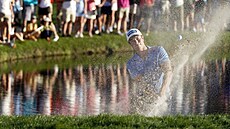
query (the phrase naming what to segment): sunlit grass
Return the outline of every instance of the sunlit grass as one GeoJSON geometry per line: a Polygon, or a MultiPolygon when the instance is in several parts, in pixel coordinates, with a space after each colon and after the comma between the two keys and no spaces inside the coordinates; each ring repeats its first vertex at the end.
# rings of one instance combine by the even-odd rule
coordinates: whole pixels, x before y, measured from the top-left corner
{"type": "MultiPolygon", "coordinates": [[[[96,35],[92,38],[88,37],[86,33],[84,38],[75,38],[71,37],[67,38],[62,36],[58,42],[50,42],[50,43],[45,40],[40,39],[36,42],[32,41],[19,42],[18,40],[16,43],[16,48],[12,48],[8,46],[4,45],[0,45],[0,62],[12,60],[30,58],[41,57],[66,55],[71,56],[80,56],[83,54],[87,55],[96,54],[109,54],[118,52],[119,53],[126,51],[130,51],[132,50],[131,46],[127,42],[125,36],[120,36],[114,33],[110,34],[104,34],[101,36],[96,35]]],[[[191,40],[195,40],[202,34],[198,33],[190,33],[186,32],[182,34],[183,36],[183,41],[178,41],[178,35],[181,33],[167,32],[152,32],[149,36],[145,36],[145,40],[147,45],[160,45],[164,47],[168,51],[171,56],[178,45],[191,40]]],[[[228,51],[230,39],[230,32],[225,32],[217,39],[215,44],[207,50],[206,55],[210,55],[215,52],[215,54],[211,56],[219,57],[228,56],[228,51]]]]}
{"type": "Polygon", "coordinates": [[[89,116],[43,116],[39,115],[33,116],[0,116],[0,128],[8,129],[17,128],[17,129],[21,128],[25,129],[42,128],[63,128],[67,129],[76,128],[110,128],[114,129],[121,128],[149,128],[176,129],[180,128],[187,129],[199,128],[210,129],[228,129],[230,126],[230,115],[203,115],[183,116],[179,115],[175,116],[151,117],[147,117],[138,115],[128,115],[124,116],[104,114],[103,115],[89,116]]]}

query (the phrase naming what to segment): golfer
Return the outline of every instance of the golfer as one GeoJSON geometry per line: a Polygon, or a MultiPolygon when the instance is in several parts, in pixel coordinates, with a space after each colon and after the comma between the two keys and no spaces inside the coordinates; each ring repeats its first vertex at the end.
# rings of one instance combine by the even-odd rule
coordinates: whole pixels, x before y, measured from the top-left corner
{"type": "Polygon", "coordinates": [[[128,42],[131,46],[135,52],[135,53],[131,59],[127,62],[127,68],[130,75],[133,80],[138,82],[142,82],[147,85],[143,86],[148,88],[148,90],[152,90],[156,93],[161,97],[166,95],[167,90],[169,90],[169,86],[171,82],[172,78],[172,72],[171,63],[168,55],[164,48],[161,46],[146,46],[144,41],[144,37],[141,32],[137,29],[133,28],[134,29],[130,29],[126,34],[126,37],[128,42]]]}

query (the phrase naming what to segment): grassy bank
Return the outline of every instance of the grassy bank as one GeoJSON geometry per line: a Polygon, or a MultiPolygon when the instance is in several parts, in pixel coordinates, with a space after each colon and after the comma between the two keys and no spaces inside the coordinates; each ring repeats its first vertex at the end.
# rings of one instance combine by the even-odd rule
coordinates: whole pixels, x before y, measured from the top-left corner
{"type": "Polygon", "coordinates": [[[204,129],[229,129],[230,125],[230,115],[208,115],[202,116],[204,115],[188,116],[175,116],[153,117],[148,117],[136,115],[121,116],[115,115],[100,115],[96,116],[84,116],[80,117],[66,116],[26,116],[28,117],[22,116],[0,116],[0,129],[23,129],[46,128],[68,129],[75,128],[92,128],[96,129],[107,128],[113,129],[124,128],[128,129],[129,128],[150,128],[175,129],[182,128],[191,129],[195,128],[204,129]]]}
{"type": "Polygon", "coordinates": [[[16,42],[16,48],[12,48],[8,46],[1,45],[0,48],[0,61],[12,60],[26,58],[42,57],[53,56],[68,55],[72,55],[77,56],[83,54],[87,54],[104,53],[108,54],[113,52],[116,51],[126,51],[130,49],[128,45],[128,44],[125,43],[125,38],[117,35],[104,35],[102,36],[95,36],[92,38],[85,36],[85,38],[78,38],[78,39],[71,37],[69,38],[61,37],[59,41],[57,42],[50,42],[50,43],[45,40],[40,39],[36,42],[34,41],[16,42]]]}
{"type": "MultiPolygon", "coordinates": [[[[108,54],[106,55],[116,52],[132,51],[131,47],[127,43],[125,36],[120,36],[116,34],[104,34],[100,36],[95,35],[92,39],[86,35],[84,38],[72,38],[74,37],[67,38],[63,38],[62,36],[58,42],[50,42],[50,43],[45,40],[40,39],[36,42],[32,41],[19,42],[18,40],[16,43],[16,48],[12,48],[8,46],[4,45],[0,45],[0,62],[6,61],[10,61],[18,59],[32,58],[39,57],[56,56],[65,55],[69,55],[77,57],[83,54],[88,55],[101,53],[108,54]]],[[[165,47],[169,52],[173,53],[176,47],[184,42],[190,41],[194,41],[201,36],[199,33],[184,33],[183,36],[184,37],[182,41],[178,42],[178,33],[168,32],[160,32],[156,33],[152,33],[149,37],[145,37],[148,45],[161,45],[165,47]]],[[[219,54],[228,52],[229,45],[230,41],[230,32],[226,32],[215,42],[217,42],[214,49],[209,49],[208,52],[215,53],[218,49],[219,54]]]]}

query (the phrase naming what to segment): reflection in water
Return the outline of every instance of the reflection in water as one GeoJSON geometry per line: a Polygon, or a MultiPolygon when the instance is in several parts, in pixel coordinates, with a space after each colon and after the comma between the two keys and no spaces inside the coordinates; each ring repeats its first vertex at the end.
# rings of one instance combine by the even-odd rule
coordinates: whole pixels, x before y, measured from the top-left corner
{"type": "Polygon", "coordinates": [[[230,62],[224,59],[220,61],[218,60],[208,62],[206,61],[202,61],[195,63],[187,64],[179,74],[180,78],[177,82],[177,86],[172,91],[172,99],[164,101],[166,100],[161,99],[155,102],[156,105],[139,105],[139,107],[134,105],[133,100],[137,94],[139,87],[138,85],[131,81],[126,71],[126,64],[108,65],[102,64],[98,66],[90,66],[77,65],[76,67],[60,69],[55,65],[53,69],[49,69],[42,71],[37,71],[25,72],[21,70],[8,73],[1,74],[0,87],[0,115],[30,115],[34,114],[55,115],[96,115],[102,113],[127,114],[135,113],[134,108],[139,108],[139,113],[146,115],[184,114],[199,114],[222,113],[230,113],[230,108],[229,103],[230,97],[230,62]],[[145,108],[152,109],[147,112],[143,109],[145,108]]]}

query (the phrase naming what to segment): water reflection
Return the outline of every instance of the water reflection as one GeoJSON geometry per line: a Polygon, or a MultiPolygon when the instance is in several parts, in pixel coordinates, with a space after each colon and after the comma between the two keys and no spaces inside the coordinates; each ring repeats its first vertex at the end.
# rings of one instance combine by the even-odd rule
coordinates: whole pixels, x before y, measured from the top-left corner
{"type": "Polygon", "coordinates": [[[192,63],[185,66],[179,75],[182,77],[178,85],[176,85],[180,87],[175,89],[174,93],[172,113],[175,114],[179,113],[184,114],[199,114],[222,113],[230,113],[229,99],[230,101],[230,91],[229,89],[230,85],[229,78],[230,66],[230,62],[223,59],[224,60],[202,61],[196,63],[192,63]]]}
{"type": "MultiPolygon", "coordinates": [[[[96,115],[102,113],[127,114],[133,113],[133,109],[132,96],[139,87],[131,81],[126,71],[126,64],[118,64],[114,65],[110,64],[102,64],[97,66],[89,65],[87,66],[79,65],[69,68],[59,69],[57,64],[53,68],[40,71],[34,71],[26,72],[22,70],[18,71],[12,71],[8,73],[1,74],[0,87],[0,115],[30,115],[34,114],[53,115],[96,115]]],[[[159,104],[158,107],[152,107],[149,105],[151,109],[147,114],[157,115],[174,114],[199,114],[222,113],[230,113],[230,108],[229,103],[230,97],[230,61],[224,60],[205,61],[201,61],[197,63],[193,63],[187,64],[179,74],[180,77],[178,83],[172,91],[172,99],[167,104],[163,103],[159,104]]],[[[160,103],[161,101],[155,102],[160,103]]]]}

